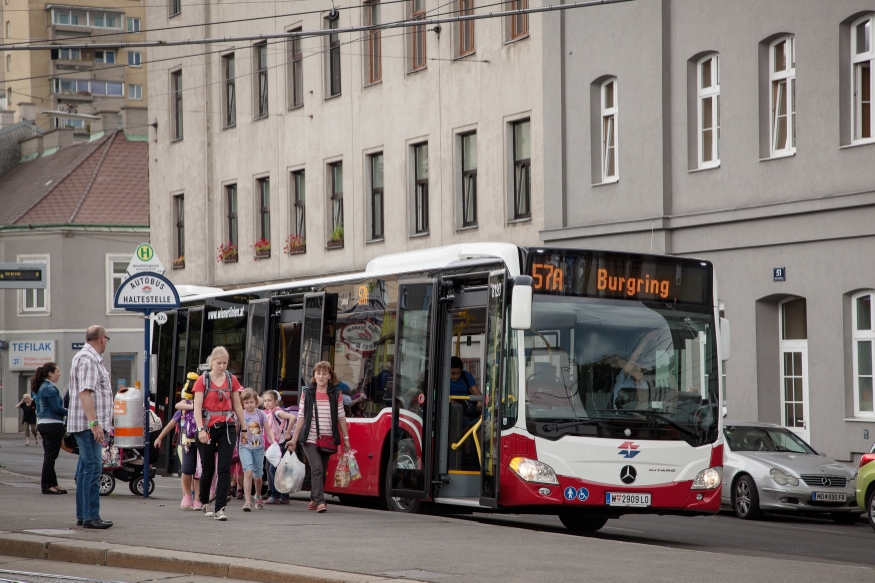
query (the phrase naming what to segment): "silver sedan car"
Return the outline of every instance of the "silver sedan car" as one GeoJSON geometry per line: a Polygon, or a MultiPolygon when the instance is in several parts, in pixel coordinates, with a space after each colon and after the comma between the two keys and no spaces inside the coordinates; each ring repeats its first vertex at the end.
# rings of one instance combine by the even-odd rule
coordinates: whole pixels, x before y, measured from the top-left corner
{"type": "Polygon", "coordinates": [[[764,511],[827,515],[839,524],[852,524],[857,522],[862,511],[857,505],[855,494],[856,472],[854,468],[818,454],[812,447],[788,429],[777,425],[764,423],[724,421],[725,442],[722,505],[733,508],[739,518],[752,519],[761,516],[764,511]]]}

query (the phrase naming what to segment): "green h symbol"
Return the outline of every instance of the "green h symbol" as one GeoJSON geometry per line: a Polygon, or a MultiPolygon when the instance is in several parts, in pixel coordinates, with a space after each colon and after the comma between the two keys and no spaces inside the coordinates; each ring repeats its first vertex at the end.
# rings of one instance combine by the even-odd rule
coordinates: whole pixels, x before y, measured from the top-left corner
{"type": "Polygon", "coordinates": [[[153,250],[150,246],[146,245],[141,245],[137,250],[137,256],[140,260],[145,261],[149,261],[153,256],[153,250]]]}

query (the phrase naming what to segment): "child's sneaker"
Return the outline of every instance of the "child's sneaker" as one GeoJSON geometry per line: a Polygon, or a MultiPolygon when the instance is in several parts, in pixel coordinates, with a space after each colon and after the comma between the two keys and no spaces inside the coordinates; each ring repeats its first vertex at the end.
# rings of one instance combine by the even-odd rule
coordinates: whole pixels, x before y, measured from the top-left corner
{"type": "Polygon", "coordinates": [[[279,504],[282,502],[280,500],[272,497],[268,497],[267,499],[262,502],[266,505],[274,505],[279,504]]]}
{"type": "Polygon", "coordinates": [[[222,521],[226,521],[227,517],[225,513],[225,509],[221,508],[216,511],[214,516],[212,517],[216,520],[222,521]]]}
{"type": "Polygon", "coordinates": [[[242,510],[248,512],[252,510],[251,503],[247,502],[243,504],[242,510]]]}
{"type": "Polygon", "coordinates": [[[211,503],[206,503],[208,504],[203,505],[203,515],[206,517],[210,517],[214,515],[213,509],[211,503]]]}
{"type": "Polygon", "coordinates": [[[193,503],[192,508],[192,510],[202,510],[203,506],[203,504],[198,500],[200,499],[196,499],[193,503]]]}
{"type": "Polygon", "coordinates": [[[288,505],[290,504],[290,500],[287,498],[281,498],[278,503],[281,505],[288,505]]]}
{"type": "Polygon", "coordinates": [[[182,499],[180,506],[181,510],[188,510],[192,509],[192,497],[189,495],[185,495],[182,499]]]}
{"type": "Polygon", "coordinates": [[[315,510],[317,509],[317,505],[315,501],[311,500],[308,504],[307,509],[310,510],[315,510]]]}
{"type": "Polygon", "coordinates": [[[263,501],[260,497],[256,497],[255,502],[255,508],[258,509],[263,509],[264,507],[263,501]]]}
{"type": "Polygon", "coordinates": [[[244,494],[243,490],[237,490],[236,495],[236,499],[240,500],[244,498],[244,494]]]}

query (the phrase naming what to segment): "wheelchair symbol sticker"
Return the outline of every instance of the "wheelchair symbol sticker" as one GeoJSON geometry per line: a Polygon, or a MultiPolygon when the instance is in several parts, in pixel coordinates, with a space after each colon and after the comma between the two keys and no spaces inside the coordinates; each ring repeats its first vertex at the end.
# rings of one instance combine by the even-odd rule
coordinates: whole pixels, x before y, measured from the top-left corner
{"type": "Polygon", "coordinates": [[[588,490],[586,488],[582,487],[578,490],[577,495],[577,499],[582,502],[587,500],[589,496],[588,490]]]}

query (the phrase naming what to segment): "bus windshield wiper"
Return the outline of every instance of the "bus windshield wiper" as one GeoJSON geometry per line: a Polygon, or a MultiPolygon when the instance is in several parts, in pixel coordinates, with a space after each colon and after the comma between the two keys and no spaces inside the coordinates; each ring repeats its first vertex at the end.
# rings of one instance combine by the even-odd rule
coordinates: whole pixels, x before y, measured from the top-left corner
{"type": "Polygon", "coordinates": [[[681,432],[698,439],[702,438],[701,432],[692,430],[672,420],[668,417],[659,412],[644,410],[629,410],[628,413],[635,413],[658,419],[671,426],[681,432]]]}
{"type": "Polygon", "coordinates": [[[606,421],[611,419],[599,418],[587,418],[585,419],[580,419],[572,421],[548,423],[543,426],[543,430],[552,432],[567,428],[583,425],[592,425],[607,426],[606,421]]]}

